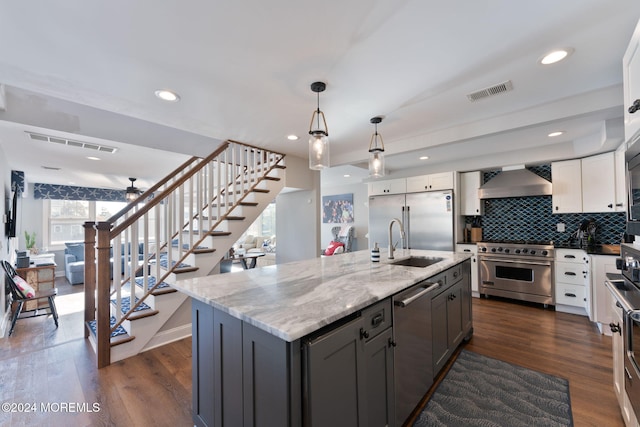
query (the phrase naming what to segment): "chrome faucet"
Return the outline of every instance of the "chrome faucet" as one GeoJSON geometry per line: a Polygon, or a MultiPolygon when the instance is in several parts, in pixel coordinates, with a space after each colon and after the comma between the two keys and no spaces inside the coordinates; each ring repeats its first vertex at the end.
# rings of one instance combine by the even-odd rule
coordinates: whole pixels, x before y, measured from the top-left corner
{"type": "Polygon", "coordinates": [[[389,245],[388,246],[388,259],[394,259],[394,246],[392,242],[392,230],[394,222],[396,222],[399,224],[402,243],[403,248],[404,246],[405,238],[405,234],[403,224],[401,220],[397,218],[393,218],[389,223],[388,238],[389,245]]]}

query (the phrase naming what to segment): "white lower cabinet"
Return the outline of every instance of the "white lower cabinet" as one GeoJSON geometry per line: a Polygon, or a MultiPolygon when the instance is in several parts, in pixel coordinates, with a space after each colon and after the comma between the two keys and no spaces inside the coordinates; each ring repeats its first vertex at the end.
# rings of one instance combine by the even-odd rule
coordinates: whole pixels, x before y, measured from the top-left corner
{"type": "Polygon", "coordinates": [[[627,427],[638,427],[639,425],[632,407],[624,388],[625,381],[624,362],[624,341],[623,343],[624,325],[622,315],[622,309],[616,306],[615,298],[608,292],[607,299],[611,316],[611,325],[616,328],[612,335],[613,373],[613,383],[614,389],[621,411],[622,416],[627,427]]]}
{"type": "Polygon", "coordinates": [[[470,253],[472,254],[471,263],[471,293],[473,297],[479,297],[479,269],[477,257],[478,249],[476,244],[456,244],[456,252],[470,253]]]}
{"type": "Polygon", "coordinates": [[[606,255],[591,255],[591,299],[592,303],[589,315],[591,321],[596,322],[600,332],[607,335],[611,335],[611,330],[609,325],[612,321],[612,314],[609,302],[610,293],[605,286],[606,273],[615,273],[620,274],[620,272],[616,267],[616,256],[606,255]]]}
{"type": "Polygon", "coordinates": [[[555,303],[556,311],[582,315],[588,315],[591,303],[590,288],[590,280],[589,257],[585,251],[578,249],[556,249],[554,267],[555,273],[555,303]]]}

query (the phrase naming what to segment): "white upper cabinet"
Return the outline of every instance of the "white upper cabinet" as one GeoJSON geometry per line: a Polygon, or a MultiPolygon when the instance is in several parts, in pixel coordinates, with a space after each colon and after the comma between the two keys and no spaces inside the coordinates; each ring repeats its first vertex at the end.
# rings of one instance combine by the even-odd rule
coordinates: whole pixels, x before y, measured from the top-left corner
{"type": "Polygon", "coordinates": [[[484,205],[478,195],[478,190],[482,183],[482,173],[479,171],[460,173],[460,196],[461,210],[460,214],[464,216],[470,216],[483,215],[483,207],[484,205]]]}
{"type": "Polygon", "coordinates": [[[395,179],[379,181],[373,181],[368,184],[369,188],[369,195],[399,194],[403,194],[407,191],[406,181],[405,177],[400,179],[395,179]]]}
{"type": "Polygon", "coordinates": [[[552,205],[553,213],[571,213],[582,212],[582,193],[581,170],[581,163],[580,159],[571,160],[556,162],[552,162],[552,205]]]}
{"type": "Polygon", "coordinates": [[[626,208],[625,172],[624,151],[621,150],[583,158],[552,163],[552,205],[553,213],[591,213],[624,212],[626,208]]]}
{"type": "Polygon", "coordinates": [[[615,163],[614,152],[582,158],[582,212],[588,213],[595,212],[615,212],[615,207],[616,203],[615,198],[616,191],[615,184],[615,163]]]}
{"type": "Polygon", "coordinates": [[[453,189],[454,183],[453,172],[442,172],[444,173],[439,173],[406,178],[407,192],[414,192],[429,191],[453,189]]]}
{"type": "Polygon", "coordinates": [[[623,143],[614,153],[615,171],[615,212],[627,212],[628,196],[626,185],[627,181],[627,170],[625,156],[626,144],[623,143]]]}
{"type": "MultiPolygon", "coordinates": [[[[640,136],[640,36],[640,21],[639,21],[634,32],[623,59],[624,108],[625,138],[628,143],[633,142],[640,136]]],[[[640,144],[640,141],[635,142],[640,144]]]]}

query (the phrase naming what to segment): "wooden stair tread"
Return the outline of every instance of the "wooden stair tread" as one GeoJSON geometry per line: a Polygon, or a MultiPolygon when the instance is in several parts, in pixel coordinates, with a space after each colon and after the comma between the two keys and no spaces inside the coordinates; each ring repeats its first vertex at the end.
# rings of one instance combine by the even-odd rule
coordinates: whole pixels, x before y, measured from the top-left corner
{"type": "Polygon", "coordinates": [[[127,334],[125,335],[120,335],[115,337],[111,337],[110,342],[110,346],[112,347],[126,343],[134,340],[136,336],[131,336],[127,334]]]}
{"type": "Polygon", "coordinates": [[[166,294],[173,293],[177,292],[177,290],[171,287],[167,287],[169,288],[160,288],[156,289],[150,293],[154,296],[158,296],[166,294]]]}
{"type": "Polygon", "coordinates": [[[159,312],[158,310],[148,309],[147,310],[143,310],[134,312],[130,314],[127,318],[127,320],[132,321],[140,319],[157,315],[159,312]]]}
{"type": "MultiPolygon", "coordinates": [[[[240,206],[249,206],[253,207],[258,206],[259,202],[254,202],[242,201],[237,204],[240,206]]],[[[233,206],[233,203],[222,203],[220,204],[214,204],[213,203],[212,208],[217,208],[218,206],[222,207],[226,207],[233,206]]]]}
{"type": "Polygon", "coordinates": [[[212,253],[216,251],[216,249],[214,248],[200,248],[198,249],[194,249],[192,252],[195,254],[203,254],[212,253]]]}
{"type": "MultiPolygon", "coordinates": [[[[223,216],[220,218],[224,220],[237,221],[241,221],[247,218],[243,216],[234,216],[230,215],[228,216],[223,216]]],[[[216,217],[204,217],[201,219],[206,220],[216,221],[219,219],[216,217]]]]}
{"type": "MultiPolygon", "coordinates": [[[[126,343],[131,341],[135,339],[135,336],[130,336],[122,326],[118,328],[121,332],[116,335],[112,335],[110,338],[110,346],[114,346],[126,343]]],[[[91,335],[97,338],[96,335],[96,331],[92,326],[92,322],[95,327],[95,320],[93,321],[85,322],[85,326],[91,335]]],[[[115,318],[112,317],[110,320],[111,324],[115,324],[115,318]]]]}
{"type": "Polygon", "coordinates": [[[176,274],[177,274],[192,272],[196,271],[200,268],[196,267],[180,267],[179,268],[175,268],[172,272],[176,274]]]}
{"type": "Polygon", "coordinates": [[[210,231],[208,234],[211,236],[228,236],[232,234],[231,232],[225,231],[210,231]]]}

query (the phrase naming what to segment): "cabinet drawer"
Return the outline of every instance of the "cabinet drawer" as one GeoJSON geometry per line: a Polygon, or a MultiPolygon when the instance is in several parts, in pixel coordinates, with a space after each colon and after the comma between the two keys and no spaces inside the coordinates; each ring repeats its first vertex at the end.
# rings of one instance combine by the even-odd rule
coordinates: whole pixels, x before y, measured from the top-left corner
{"type": "Polygon", "coordinates": [[[585,286],[578,285],[574,285],[562,283],[556,283],[556,304],[560,304],[581,307],[583,308],[586,307],[586,300],[585,286]]]}
{"type": "Polygon", "coordinates": [[[54,279],[55,269],[53,268],[43,268],[45,269],[40,269],[38,272],[38,279],[40,282],[49,281],[53,281],[54,279]]]}
{"type": "Polygon", "coordinates": [[[461,280],[463,276],[462,273],[462,264],[459,264],[445,271],[446,277],[445,281],[446,280],[445,284],[448,286],[452,285],[456,283],[461,280]]]}
{"type": "Polygon", "coordinates": [[[373,338],[388,328],[392,325],[392,308],[391,299],[388,298],[372,306],[362,310],[362,316],[364,323],[364,328],[369,334],[368,340],[373,338]]]}
{"type": "Polygon", "coordinates": [[[555,259],[557,262],[578,263],[582,263],[586,262],[587,254],[585,251],[577,249],[571,249],[555,248],[555,259]]]}
{"type": "Polygon", "coordinates": [[[562,283],[580,285],[584,286],[588,279],[588,275],[587,266],[580,264],[576,264],[560,262],[555,262],[555,283],[562,283]]]}

